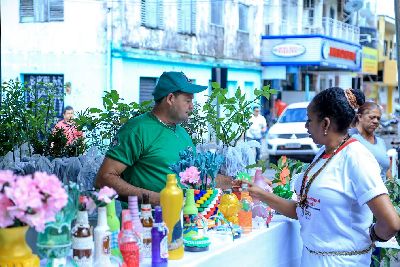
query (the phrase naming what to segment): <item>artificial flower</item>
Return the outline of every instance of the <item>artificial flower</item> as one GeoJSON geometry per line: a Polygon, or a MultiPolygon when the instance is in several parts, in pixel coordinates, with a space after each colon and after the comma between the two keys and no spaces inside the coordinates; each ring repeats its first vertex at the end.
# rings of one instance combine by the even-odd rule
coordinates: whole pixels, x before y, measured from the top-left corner
{"type": "Polygon", "coordinates": [[[88,196],[84,195],[83,195],[79,197],[79,210],[82,211],[88,211],[89,215],[90,214],[95,210],[96,206],[96,205],[92,198],[88,196]]]}
{"type": "Polygon", "coordinates": [[[91,196],[97,207],[102,207],[106,206],[109,203],[115,198],[118,197],[118,196],[115,190],[112,188],[105,186],[104,186],[97,192],[91,193],[91,196]]]}
{"type": "Polygon", "coordinates": [[[0,180],[2,184],[0,194],[0,227],[4,227],[17,226],[26,224],[34,228],[39,232],[43,231],[47,222],[54,221],[56,213],[62,209],[67,204],[68,196],[62,184],[55,175],[51,175],[41,172],[36,172],[32,175],[21,176],[15,175],[9,171],[0,171],[0,180]]]}
{"type": "Polygon", "coordinates": [[[182,184],[187,185],[193,185],[193,186],[199,182],[200,178],[200,172],[195,166],[191,166],[187,168],[186,167],[185,171],[179,173],[180,181],[182,184]]]}

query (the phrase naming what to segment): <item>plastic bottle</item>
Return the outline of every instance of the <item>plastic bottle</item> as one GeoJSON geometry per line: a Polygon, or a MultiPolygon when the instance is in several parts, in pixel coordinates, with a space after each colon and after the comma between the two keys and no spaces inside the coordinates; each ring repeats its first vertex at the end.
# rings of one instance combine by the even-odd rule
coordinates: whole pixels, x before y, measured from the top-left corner
{"type": "Polygon", "coordinates": [[[111,233],[111,245],[110,243],[111,249],[111,253],[112,255],[117,257],[122,258],[121,252],[120,251],[118,247],[118,235],[120,231],[121,225],[119,220],[116,214],[115,202],[114,198],[110,203],[108,203],[106,207],[107,209],[107,223],[110,229],[111,233]]]}
{"type": "Polygon", "coordinates": [[[78,211],[76,221],[71,233],[72,235],[72,255],[73,259],[78,267],[93,267],[93,249],[94,245],[93,241],[93,237],[91,233],[90,226],[88,220],[88,215],[87,211],[78,211]]]}
{"type": "Polygon", "coordinates": [[[166,187],[160,192],[160,202],[163,212],[163,219],[167,226],[169,231],[168,236],[168,240],[169,260],[177,260],[182,258],[184,254],[182,231],[182,219],[183,193],[181,189],[177,186],[176,174],[168,174],[167,177],[166,187]]]}
{"type": "Polygon", "coordinates": [[[140,256],[139,253],[139,246],[138,244],[139,240],[138,236],[134,233],[130,214],[130,210],[123,210],[122,217],[122,228],[120,233],[118,237],[118,243],[123,259],[123,266],[130,267],[139,267],[140,256]]]}
{"type": "Polygon", "coordinates": [[[185,204],[183,210],[183,235],[184,237],[197,235],[198,231],[197,225],[195,219],[195,218],[198,214],[198,210],[194,199],[194,189],[187,189],[186,191],[186,195],[185,204]]]}
{"type": "Polygon", "coordinates": [[[242,184],[241,201],[241,209],[238,214],[239,221],[239,225],[242,227],[243,233],[250,233],[252,230],[252,210],[251,212],[252,206],[252,199],[249,194],[248,189],[248,184],[244,183],[242,184]]]}
{"type": "Polygon", "coordinates": [[[143,226],[143,234],[142,239],[143,239],[142,243],[143,249],[142,248],[144,258],[151,258],[151,241],[152,243],[151,234],[151,230],[153,226],[153,220],[151,207],[149,194],[143,194],[142,196],[141,213],[141,222],[143,226]]]}
{"type": "Polygon", "coordinates": [[[95,243],[94,250],[94,265],[97,267],[108,267],[112,265],[110,261],[111,249],[110,251],[111,233],[107,224],[107,220],[106,207],[98,207],[98,220],[97,225],[94,230],[94,245],[95,243]]]}
{"type": "Polygon", "coordinates": [[[138,200],[137,196],[129,196],[128,199],[128,208],[130,211],[131,218],[133,226],[133,230],[137,235],[139,238],[140,257],[143,258],[143,253],[144,255],[143,248],[143,227],[139,217],[138,200]]]}
{"type": "Polygon", "coordinates": [[[163,221],[162,216],[163,218],[162,210],[160,206],[156,206],[154,213],[154,221],[153,226],[151,231],[152,239],[152,267],[166,267],[168,264],[168,229],[163,221]]]}
{"type": "MultiPolygon", "coordinates": [[[[265,203],[256,198],[253,198],[252,217],[254,218],[259,217],[265,219],[268,217],[268,205],[265,203]]],[[[257,169],[255,173],[254,180],[254,184],[258,186],[267,192],[272,192],[272,188],[269,186],[265,180],[261,169],[257,169]]]]}

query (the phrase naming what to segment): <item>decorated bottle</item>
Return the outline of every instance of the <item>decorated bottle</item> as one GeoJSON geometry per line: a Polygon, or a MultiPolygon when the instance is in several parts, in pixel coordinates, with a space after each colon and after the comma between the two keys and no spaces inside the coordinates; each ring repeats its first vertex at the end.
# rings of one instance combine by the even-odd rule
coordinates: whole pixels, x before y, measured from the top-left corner
{"type": "Polygon", "coordinates": [[[94,265],[97,267],[107,267],[111,266],[110,258],[111,254],[110,246],[111,238],[111,233],[107,224],[107,218],[106,207],[98,207],[98,220],[97,225],[94,230],[94,265]]]}
{"type": "Polygon", "coordinates": [[[198,214],[198,210],[194,199],[194,189],[187,189],[186,192],[185,204],[183,210],[183,236],[185,237],[196,236],[198,232],[197,224],[195,220],[195,218],[198,214]]]}
{"type": "MultiPolygon", "coordinates": [[[[259,200],[260,199],[253,198],[252,215],[253,218],[259,217],[265,220],[268,216],[268,208],[267,204],[259,200]]],[[[258,186],[267,192],[272,192],[272,190],[265,180],[264,176],[262,175],[262,171],[261,169],[257,169],[255,173],[254,180],[254,184],[258,186]]]]}
{"type": "Polygon", "coordinates": [[[140,257],[143,258],[143,253],[144,255],[143,248],[143,227],[140,218],[139,214],[139,210],[138,197],[136,196],[129,196],[128,199],[128,208],[130,212],[132,222],[133,226],[133,230],[137,235],[139,238],[140,257]]]}
{"type": "Polygon", "coordinates": [[[168,264],[168,229],[163,221],[162,216],[163,218],[161,206],[156,206],[154,213],[154,223],[151,231],[152,239],[152,267],[166,267],[168,264]]]}
{"type": "Polygon", "coordinates": [[[93,267],[93,246],[94,248],[93,238],[88,220],[88,211],[78,211],[76,221],[74,226],[72,230],[72,255],[73,259],[78,267],[93,267]]]}
{"type": "Polygon", "coordinates": [[[250,233],[252,229],[252,209],[251,211],[252,205],[252,199],[249,194],[248,189],[248,184],[244,183],[242,184],[241,201],[241,208],[238,213],[239,223],[243,231],[243,233],[250,233]]]}
{"type": "Polygon", "coordinates": [[[151,231],[153,224],[153,220],[151,207],[149,194],[143,194],[142,196],[141,213],[141,222],[143,226],[142,245],[143,250],[142,248],[143,256],[145,258],[151,258],[151,241],[152,243],[151,235],[151,231]]]}
{"type": "Polygon", "coordinates": [[[111,254],[114,256],[121,258],[121,254],[119,249],[118,246],[118,235],[120,231],[120,222],[116,213],[115,203],[115,199],[114,199],[109,203],[108,203],[106,207],[107,209],[107,223],[110,229],[111,233],[111,244],[110,242],[111,254]]]}
{"type": "Polygon", "coordinates": [[[122,210],[122,227],[118,237],[118,243],[120,251],[122,255],[123,261],[124,262],[123,266],[128,267],[139,267],[140,256],[139,245],[139,238],[133,230],[133,225],[131,220],[130,211],[128,210],[122,210]]]}
{"type": "Polygon", "coordinates": [[[168,247],[169,259],[173,260],[177,260],[182,258],[184,254],[182,231],[182,220],[181,222],[182,214],[183,198],[183,194],[182,190],[178,187],[177,183],[176,174],[168,174],[167,177],[166,187],[160,192],[160,203],[162,208],[163,214],[163,219],[167,226],[168,230],[168,247]]]}

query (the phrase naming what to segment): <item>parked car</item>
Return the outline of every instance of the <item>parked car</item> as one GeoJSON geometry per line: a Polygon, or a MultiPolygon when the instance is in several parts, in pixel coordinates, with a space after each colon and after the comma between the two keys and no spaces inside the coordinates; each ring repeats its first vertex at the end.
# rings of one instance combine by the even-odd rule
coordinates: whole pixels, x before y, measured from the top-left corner
{"type": "Polygon", "coordinates": [[[318,151],[320,146],[316,145],[309,136],[305,127],[305,125],[307,118],[307,107],[309,102],[292,103],[287,107],[278,119],[276,123],[269,129],[266,140],[267,150],[270,162],[275,163],[283,155],[305,161],[310,161],[318,151]]]}

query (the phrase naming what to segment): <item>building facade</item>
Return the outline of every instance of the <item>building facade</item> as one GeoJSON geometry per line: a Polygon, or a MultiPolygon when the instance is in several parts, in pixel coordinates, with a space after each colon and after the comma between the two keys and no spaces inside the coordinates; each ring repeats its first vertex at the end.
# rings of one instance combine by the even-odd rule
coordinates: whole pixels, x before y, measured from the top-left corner
{"type": "MultiPolygon", "coordinates": [[[[104,91],[114,89],[128,102],[140,102],[151,98],[151,91],[163,71],[183,71],[194,83],[208,85],[214,76],[232,92],[239,86],[250,93],[252,88],[260,88],[262,69],[260,65],[260,43],[263,26],[263,0],[200,1],[192,0],[162,1],[157,0],[129,1],[96,0],[84,1],[44,0],[33,1],[25,0],[1,0],[2,31],[1,46],[1,80],[18,79],[28,82],[57,80],[61,84],[68,84],[63,105],[71,105],[77,110],[83,110],[88,107],[100,107],[104,91]]],[[[205,101],[207,92],[196,96],[199,102],[205,101]]]]}
{"type": "Polygon", "coordinates": [[[348,8],[343,0],[266,0],[264,8],[265,33],[262,38],[261,64],[263,68],[263,83],[270,83],[273,87],[282,91],[282,100],[289,103],[309,100],[318,92],[332,86],[338,86],[344,88],[354,87],[354,79],[361,68],[361,62],[362,50],[359,42],[360,34],[359,27],[350,24],[354,14],[348,8]]]}

